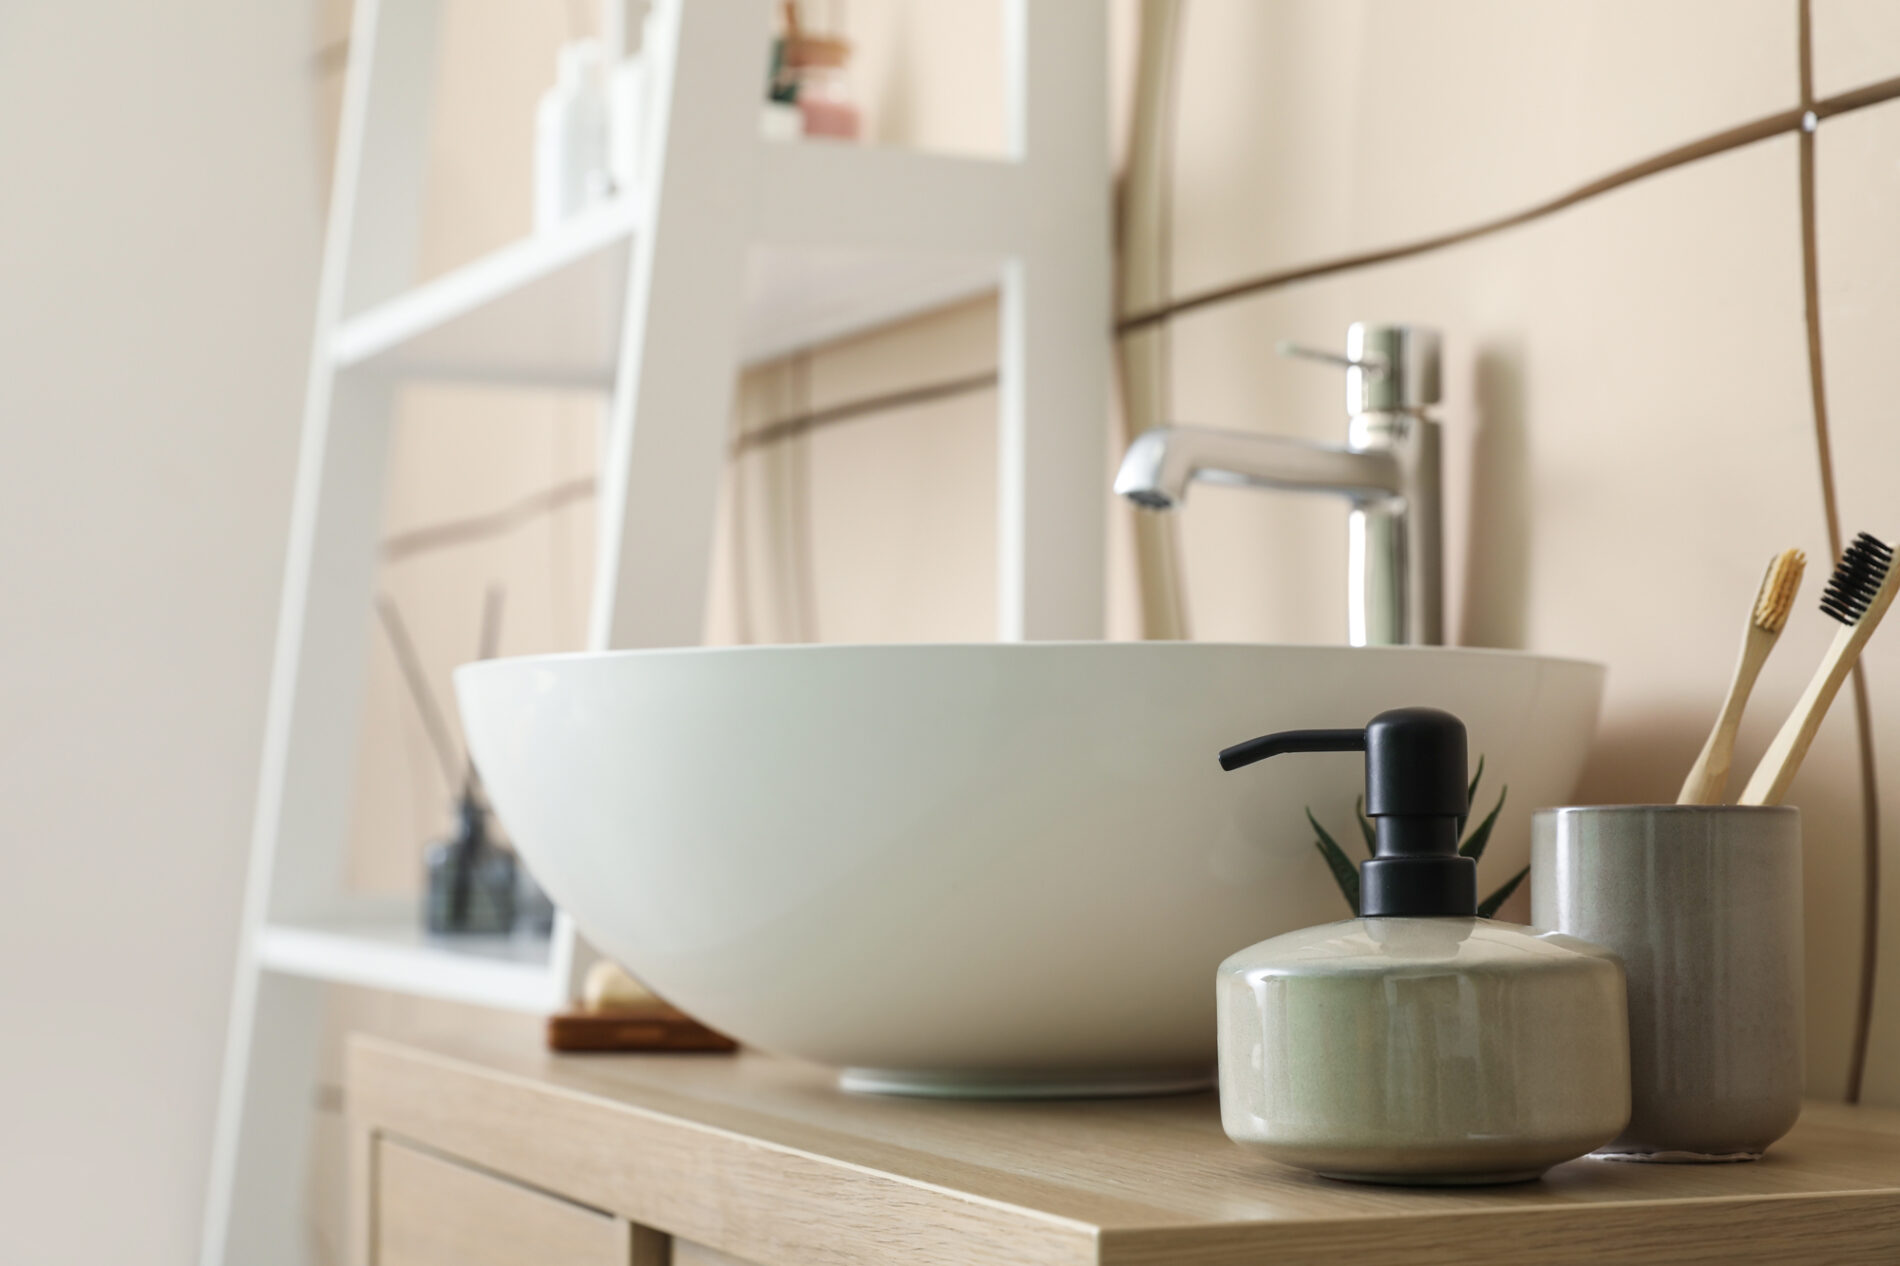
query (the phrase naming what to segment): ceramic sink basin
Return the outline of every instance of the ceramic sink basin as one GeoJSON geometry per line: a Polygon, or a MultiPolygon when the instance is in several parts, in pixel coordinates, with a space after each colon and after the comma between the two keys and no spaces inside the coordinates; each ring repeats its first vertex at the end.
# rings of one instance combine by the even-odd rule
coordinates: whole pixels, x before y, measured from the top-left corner
{"type": "Polygon", "coordinates": [[[1114,1093],[1207,1084],[1215,1065],[1215,969],[1226,956],[1268,936],[1349,915],[1305,819],[1308,806],[1347,849],[1360,847],[1352,810],[1363,772],[1357,756],[1307,756],[1224,775],[1214,759],[1220,747],[1275,729],[1360,725],[1383,709],[1415,703],[1446,708],[1467,721],[1472,756],[1487,756],[1481,813],[1507,783],[1510,796],[1479,874],[1484,893],[1526,864],[1530,810],[1567,802],[1593,739],[1605,670],[1598,664],[1503,651],[1156,643],[689,649],[534,657],[472,663],[455,676],[463,723],[496,811],[533,873],[591,941],[670,1001],[750,1045],[839,1067],[849,1088],[947,1094],[1114,1093]]]}

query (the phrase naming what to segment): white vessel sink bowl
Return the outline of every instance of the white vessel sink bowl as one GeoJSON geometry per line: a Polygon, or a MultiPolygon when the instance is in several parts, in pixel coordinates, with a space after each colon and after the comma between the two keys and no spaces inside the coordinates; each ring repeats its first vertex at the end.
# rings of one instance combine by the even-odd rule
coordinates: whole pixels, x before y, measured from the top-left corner
{"type": "Polygon", "coordinates": [[[1171,643],[704,648],[535,657],[469,664],[455,676],[464,727],[497,812],[533,873],[591,941],[670,1001],[750,1045],[843,1068],[849,1088],[950,1094],[1111,1093],[1207,1084],[1215,1063],[1214,970],[1227,955],[1263,938],[1348,915],[1304,816],[1308,806],[1350,851],[1362,758],[1312,755],[1225,775],[1215,761],[1220,747],[1275,729],[1360,725],[1386,707],[1417,704],[1448,708],[1468,723],[1471,755],[1488,757],[1480,814],[1507,783],[1511,793],[1479,875],[1487,892],[1527,862],[1529,811],[1567,802],[1593,739],[1604,675],[1601,665],[1511,652],[1424,648],[1361,649],[1171,643]]]}

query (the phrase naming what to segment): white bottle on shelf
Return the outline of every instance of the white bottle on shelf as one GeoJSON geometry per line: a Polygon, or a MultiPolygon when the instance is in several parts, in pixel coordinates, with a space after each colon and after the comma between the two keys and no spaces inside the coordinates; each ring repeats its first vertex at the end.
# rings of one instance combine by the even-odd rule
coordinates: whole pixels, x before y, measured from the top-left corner
{"type": "Polygon", "coordinates": [[[648,49],[654,16],[645,0],[607,0],[606,15],[608,54],[618,58],[607,72],[607,136],[609,173],[615,195],[625,195],[637,189],[645,176],[650,148],[651,90],[648,49]],[[621,23],[618,35],[613,28],[615,22],[621,23]]]}
{"type": "Polygon", "coordinates": [[[608,110],[602,50],[597,41],[587,39],[570,42],[560,49],[556,82],[542,95],[537,108],[535,134],[534,224],[538,232],[550,231],[593,202],[604,199],[611,191],[607,148],[608,110]]]}
{"type": "Polygon", "coordinates": [[[614,193],[624,194],[638,187],[643,175],[647,142],[649,81],[644,54],[634,53],[614,66],[608,80],[609,114],[609,167],[614,193]]]}

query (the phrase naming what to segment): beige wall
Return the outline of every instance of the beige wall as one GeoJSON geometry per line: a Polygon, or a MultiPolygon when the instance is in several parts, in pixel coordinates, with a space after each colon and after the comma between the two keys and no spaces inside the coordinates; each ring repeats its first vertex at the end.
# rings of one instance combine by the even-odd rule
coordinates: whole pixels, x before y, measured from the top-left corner
{"type": "Polygon", "coordinates": [[[298,413],[310,344],[320,228],[310,79],[311,17],[302,6],[219,0],[162,4],[12,0],[0,6],[0,876],[0,1263],[181,1266],[196,1260],[288,515],[298,413]]]}
{"type": "MultiPolygon", "coordinates": [[[[1351,319],[1414,319],[1447,331],[1451,617],[1459,641],[1595,657],[1613,666],[1602,734],[1581,794],[1587,800],[1669,800],[1715,707],[1763,560],[1789,544],[1810,552],[1817,594],[1828,553],[1806,356],[1797,140],[1787,133],[1668,171],[1516,229],[1387,264],[1358,267],[1183,316],[1171,326],[1175,418],[1334,440],[1344,423],[1335,375],[1269,354],[1278,338],[1334,345],[1351,319]]],[[[1796,0],[1625,0],[1529,5],[1510,0],[1188,0],[1175,157],[1173,275],[1177,293],[1456,230],[1529,206],[1650,155],[1798,103],[1796,0]]],[[[984,392],[862,418],[738,458],[729,472],[710,614],[713,640],[986,638],[992,615],[994,395],[984,392]]],[[[1887,346],[1900,322],[1900,103],[1825,120],[1817,136],[1821,305],[1842,525],[1891,534],[1900,441],[1884,422],[1887,346]]],[[[446,266],[526,227],[526,117],[562,26],[494,0],[452,6],[430,258],[446,266]]],[[[1335,642],[1343,638],[1343,512],[1331,504],[1199,488],[1180,524],[1191,627],[1203,639],[1335,642]]],[[[403,416],[389,518],[394,528],[488,510],[590,468],[592,412],[586,402],[418,393],[403,416]]],[[[863,0],[850,6],[870,134],[885,141],[994,152],[1001,140],[997,28],[991,7],[938,0],[863,0]]],[[[509,652],[579,641],[589,517],[582,504],[504,538],[391,566],[384,581],[418,625],[438,686],[473,644],[482,586],[499,579],[510,589],[509,652]]],[[[1860,927],[1858,736],[1845,698],[1826,726],[1792,797],[1807,811],[1811,1086],[1822,1095],[1844,1088],[1860,927]]],[[[734,428],[994,366],[994,307],[985,300],[746,375],[734,428]]],[[[356,830],[360,878],[379,888],[412,887],[420,841],[444,822],[444,795],[385,660],[376,670],[356,830]]],[[[1900,15],[1878,0],[1816,0],[1814,79],[1824,95],[1900,73],[1900,15]]],[[[1890,871],[1900,868],[1900,653],[1890,634],[1869,653],[1890,871]]],[[[1806,602],[1758,691],[1737,763],[1752,763],[1829,635],[1806,602]]],[[[1900,902],[1891,901],[1867,1098],[1900,1104],[1900,902]]],[[[1131,634],[1125,514],[1116,509],[1113,631],[1131,634]]],[[[1117,83],[1125,83],[1131,7],[1116,4],[1117,83]]]]}

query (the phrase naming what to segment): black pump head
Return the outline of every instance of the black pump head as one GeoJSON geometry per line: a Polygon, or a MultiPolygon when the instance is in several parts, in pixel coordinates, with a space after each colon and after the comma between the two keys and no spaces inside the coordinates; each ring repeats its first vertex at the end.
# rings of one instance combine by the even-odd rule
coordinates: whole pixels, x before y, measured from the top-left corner
{"type": "Polygon", "coordinates": [[[1366,811],[1375,828],[1375,856],[1361,864],[1361,915],[1367,917],[1416,916],[1474,917],[1476,912],[1476,862],[1458,854],[1458,830],[1468,810],[1466,731],[1462,722],[1449,712],[1415,706],[1386,711],[1374,717],[1364,729],[1284,731],[1224,749],[1219,756],[1223,769],[1231,770],[1286,752],[1359,751],[1366,752],[1366,811]]]}

